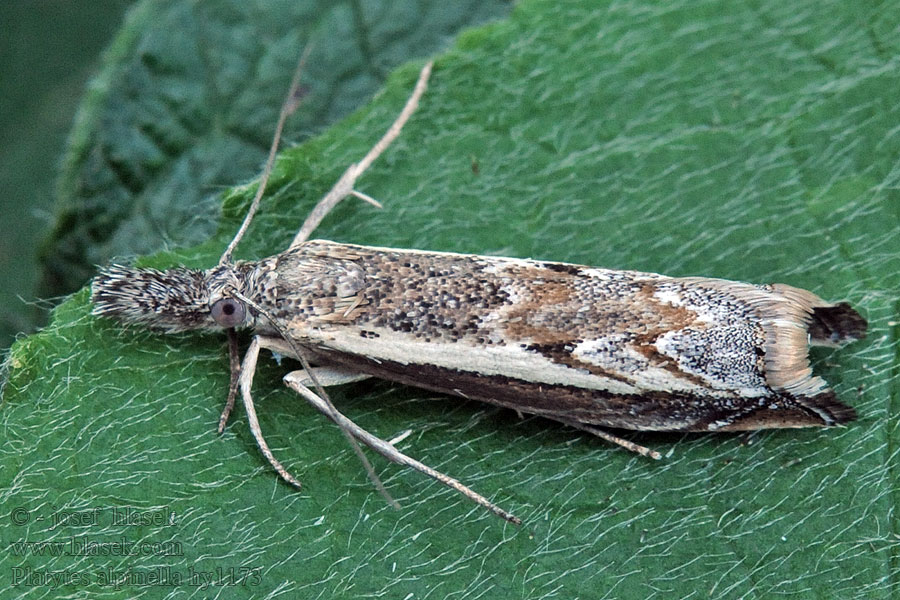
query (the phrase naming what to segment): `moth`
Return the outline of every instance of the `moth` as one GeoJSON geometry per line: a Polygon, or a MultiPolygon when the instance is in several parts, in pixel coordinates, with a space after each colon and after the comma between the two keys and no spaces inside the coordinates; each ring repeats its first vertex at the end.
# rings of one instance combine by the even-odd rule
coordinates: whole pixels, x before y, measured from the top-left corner
{"type": "MultiPolygon", "coordinates": [[[[674,277],[545,261],[361,246],[307,238],[326,213],[345,196],[369,198],[353,189],[356,179],[394,139],[419,102],[431,69],[430,62],[423,70],[412,96],[387,134],[359,164],[352,165],[313,211],[287,250],[259,261],[233,262],[230,255],[258,207],[278,142],[276,137],[262,182],[244,223],[217,266],[204,271],[179,268],[163,271],[110,266],[93,280],[94,314],[165,331],[228,330],[232,369],[231,391],[219,425],[222,431],[239,389],[254,436],[263,454],[287,482],[300,484],[273,456],[260,431],[250,390],[260,348],[299,360],[303,368],[285,375],[284,382],[342,427],[345,433],[388,458],[437,478],[507,520],[518,523],[519,519],[450,477],[426,467],[350,421],[331,404],[324,387],[372,377],[484,402],[559,421],[657,459],[659,454],[609,433],[606,428],[646,431],[738,431],[770,428],[835,426],[855,419],[854,409],[840,402],[824,380],[812,374],[807,354],[809,345],[837,346],[864,337],[867,323],[848,303],[830,303],[807,291],[782,284],[760,285],[700,277],[674,277]],[[255,334],[239,368],[235,327],[251,329],[255,334]]],[[[376,484],[381,485],[360,453],[376,484]]]]}

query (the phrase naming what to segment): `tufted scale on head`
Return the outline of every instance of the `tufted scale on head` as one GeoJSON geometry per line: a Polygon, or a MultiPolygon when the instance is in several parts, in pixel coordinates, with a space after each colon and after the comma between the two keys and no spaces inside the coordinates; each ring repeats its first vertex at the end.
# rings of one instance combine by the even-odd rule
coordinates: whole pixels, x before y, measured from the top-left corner
{"type": "Polygon", "coordinates": [[[132,268],[114,265],[103,270],[92,280],[92,300],[94,304],[93,314],[113,318],[123,322],[139,324],[156,329],[173,332],[208,327],[216,327],[215,321],[211,318],[209,306],[210,294],[207,282],[207,272],[183,268],[177,268],[165,271],[147,268],[132,268]]]}

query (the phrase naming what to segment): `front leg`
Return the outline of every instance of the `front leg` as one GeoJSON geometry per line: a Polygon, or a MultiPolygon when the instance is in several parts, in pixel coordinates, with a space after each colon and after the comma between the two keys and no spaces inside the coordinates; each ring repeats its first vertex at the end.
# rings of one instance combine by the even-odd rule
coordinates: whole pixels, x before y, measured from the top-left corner
{"type": "Polygon", "coordinates": [[[261,451],[276,471],[284,480],[297,488],[301,488],[301,483],[292,475],[287,470],[274,456],[263,437],[256,413],[251,391],[260,349],[265,343],[268,338],[255,335],[245,355],[240,370],[238,382],[250,429],[261,451]]]}
{"type": "Polygon", "coordinates": [[[343,368],[335,367],[312,367],[312,376],[306,371],[301,369],[287,374],[284,378],[285,383],[290,386],[288,379],[299,382],[304,386],[314,386],[316,381],[324,387],[329,387],[353,383],[371,378],[370,375],[343,368]]]}

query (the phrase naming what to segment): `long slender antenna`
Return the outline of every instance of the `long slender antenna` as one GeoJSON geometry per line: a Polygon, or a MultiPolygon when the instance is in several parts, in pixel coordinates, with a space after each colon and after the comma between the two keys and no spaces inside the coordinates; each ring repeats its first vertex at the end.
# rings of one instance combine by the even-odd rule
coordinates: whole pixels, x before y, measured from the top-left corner
{"type": "Polygon", "coordinates": [[[219,265],[231,262],[233,251],[244,235],[257,211],[273,168],[283,129],[286,119],[295,111],[299,104],[298,95],[301,75],[304,69],[306,61],[313,47],[312,40],[306,45],[298,61],[289,90],[281,109],[267,160],[255,196],[239,230],[220,258],[219,265]]]}

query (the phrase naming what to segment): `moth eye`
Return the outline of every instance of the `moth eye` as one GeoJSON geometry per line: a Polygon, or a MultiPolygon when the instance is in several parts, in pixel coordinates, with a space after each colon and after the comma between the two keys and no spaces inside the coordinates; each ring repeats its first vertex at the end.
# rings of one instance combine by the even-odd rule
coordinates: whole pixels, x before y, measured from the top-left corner
{"type": "Polygon", "coordinates": [[[210,313],[216,323],[225,328],[232,328],[242,323],[245,316],[245,307],[239,302],[231,298],[224,298],[215,302],[210,309],[210,313]]]}

